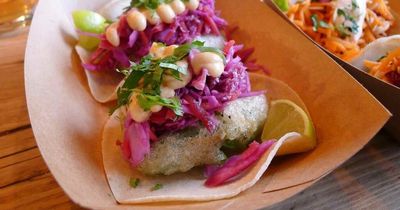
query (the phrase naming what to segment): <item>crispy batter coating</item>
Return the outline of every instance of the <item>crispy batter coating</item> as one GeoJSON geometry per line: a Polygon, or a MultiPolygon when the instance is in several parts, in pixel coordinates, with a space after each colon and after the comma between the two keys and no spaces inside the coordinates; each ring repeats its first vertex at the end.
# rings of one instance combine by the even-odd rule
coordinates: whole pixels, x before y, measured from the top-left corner
{"type": "Polygon", "coordinates": [[[161,174],[168,175],[179,172],[185,172],[196,166],[219,163],[226,158],[223,152],[220,150],[225,140],[236,140],[245,144],[254,139],[261,131],[267,116],[268,106],[266,97],[263,95],[256,96],[238,99],[229,103],[222,113],[217,115],[220,123],[215,132],[210,134],[205,127],[195,128],[188,128],[181,132],[168,134],[161,136],[158,142],[152,144],[150,154],[148,154],[138,168],[143,174],[154,175],[161,174]]]}

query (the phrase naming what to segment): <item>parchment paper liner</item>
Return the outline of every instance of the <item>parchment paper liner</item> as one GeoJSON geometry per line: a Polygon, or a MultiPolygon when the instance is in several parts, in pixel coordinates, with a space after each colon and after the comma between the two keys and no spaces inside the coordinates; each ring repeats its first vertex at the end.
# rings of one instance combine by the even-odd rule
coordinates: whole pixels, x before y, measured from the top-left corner
{"type": "MultiPolygon", "coordinates": [[[[329,58],[325,56],[292,27],[269,8],[256,0],[243,1],[239,0],[218,0],[217,7],[223,10],[223,15],[231,24],[240,26],[236,39],[248,46],[256,46],[255,57],[272,71],[273,76],[285,82],[297,92],[306,104],[315,125],[318,138],[318,147],[309,153],[285,157],[273,162],[270,169],[254,186],[233,198],[209,202],[164,203],[135,206],[135,208],[152,209],[159,207],[166,209],[184,208],[189,209],[243,208],[250,209],[259,208],[270,205],[285,199],[301,191],[329,172],[333,170],[363,147],[387,121],[390,115],[387,110],[351,77],[329,58]]],[[[37,142],[43,156],[55,178],[71,199],[80,205],[90,208],[105,209],[130,208],[118,205],[112,195],[104,175],[101,153],[101,138],[102,128],[107,118],[108,107],[95,102],[88,91],[87,84],[83,82],[78,63],[72,61],[77,61],[76,55],[72,53],[75,42],[71,37],[74,32],[70,14],[72,10],[80,8],[96,9],[106,0],[76,1],[42,0],[38,6],[28,40],[25,67],[26,92],[30,117],[37,142]]]]}
{"type": "MultiPolygon", "coordinates": [[[[271,0],[264,0],[269,6],[279,14],[288,22],[296,28],[305,36],[315,44],[322,49],[345,69],[353,76],[362,84],[378,99],[384,104],[386,108],[392,112],[393,116],[389,122],[385,126],[388,131],[400,141],[400,133],[398,132],[400,129],[400,100],[396,100],[400,97],[400,88],[385,82],[370,75],[364,71],[349,63],[339,58],[335,55],[326,50],[313,40],[300,29],[292,23],[289,20],[284,13],[281,12],[271,0]]],[[[399,15],[400,11],[400,1],[396,0],[389,0],[389,5],[391,8],[396,20],[396,25],[389,31],[389,35],[400,34],[400,19],[399,15]]]]}

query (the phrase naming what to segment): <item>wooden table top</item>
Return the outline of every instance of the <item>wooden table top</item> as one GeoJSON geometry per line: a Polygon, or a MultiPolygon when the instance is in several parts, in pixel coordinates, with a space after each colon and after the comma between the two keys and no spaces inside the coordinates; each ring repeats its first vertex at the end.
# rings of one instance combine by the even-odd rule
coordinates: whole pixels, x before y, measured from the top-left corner
{"type": "MultiPolygon", "coordinates": [[[[0,209],[80,209],[80,207],[74,204],[65,194],[53,178],[42,158],[36,145],[30,124],[25,100],[23,69],[24,56],[27,34],[23,33],[15,37],[0,39],[0,209]]],[[[400,144],[382,130],[368,145],[343,165],[306,190],[291,198],[267,209],[400,209],[400,144]]]]}

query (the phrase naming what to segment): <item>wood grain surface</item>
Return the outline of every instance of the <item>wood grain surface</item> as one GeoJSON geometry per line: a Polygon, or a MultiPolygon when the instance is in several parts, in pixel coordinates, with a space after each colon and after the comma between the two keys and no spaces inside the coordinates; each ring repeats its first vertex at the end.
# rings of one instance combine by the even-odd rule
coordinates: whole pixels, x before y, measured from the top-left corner
{"type": "MultiPolygon", "coordinates": [[[[15,37],[0,39],[0,209],[82,209],[68,198],[51,175],[36,145],[31,127],[27,110],[24,90],[23,65],[24,52],[27,36],[26,32],[15,37]]],[[[308,189],[289,199],[266,209],[400,209],[400,144],[382,130],[367,146],[344,164],[308,189]]]]}

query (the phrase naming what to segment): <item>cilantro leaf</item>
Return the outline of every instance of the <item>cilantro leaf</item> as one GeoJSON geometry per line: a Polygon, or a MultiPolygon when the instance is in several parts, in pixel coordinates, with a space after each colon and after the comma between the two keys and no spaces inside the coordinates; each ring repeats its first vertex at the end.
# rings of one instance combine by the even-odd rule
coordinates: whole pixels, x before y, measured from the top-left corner
{"type": "Polygon", "coordinates": [[[313,25],[313,31],[317,31],[319,27],[328,29],[331,28],[330,24],[329,24],[323,20],[319,20],[318,16],[316,15],[318,14],[313,14],[311,17],[311,18],[313,25]]]}
{"type": "Polygon", "coordinates": [[[314,14],[311,16],[311,20],[313,25],[313,30],[315,33],[318,29],[319,28],[318,17],[316,14],[314,14]]]}
{"type": "Polygon", "coordinates": [[[181,106],[180,101],[177,97],[171,98],[162,98],[161,96],[157,95],[152,95],[146,94],[142,92],[137,95],[137,100],[139,105],[146,111],[150,110],[152,106],[157,105],[159,105],[167,107],[174,111],[175,115],[181,116],[183,115],[183,111],[181,106]]]}
{"type": "Polygon", "coordinates": [[[346,12],[342,9],[338,9],[337,12],[338,16],[342,16],[347,17],[347,16],[346,12]]]}
{"type": "MultiPolygon", "coordinates": [[[[127,11],[131,9],[132,8],[145,8],[151,10],[156,10],[159,5],[164,3],[167,4],[172,2],[174,0],[131,0],[130,6],[126,8],[125,7],[125,11],[127,11]]],[[[186,1],[188,0],[184,0],[182,1],[186,1]]]]}
{"type": "Polygon", "coordinates": [[[130,96],[131,94],[133,89],[136,88],[140,80],[143,76],[146,73],[142,71],[135,71],[135,73],[132,73],[126,77],[125,81],[122,87],[119,87],[117,91],[117,105],[110,110],[110,115],[117,109],[120,107],[129,103],[130,96]]]}
{"type": "Polygon", "coordinates": [[[332,27],[326,22],[322,20],[320,21],[319,22],[319,26],[323,28],[327,28],[328,29],[332,27]]]}
{"type": "Polygon", "coordinates": [[[184,68],[175,64],[171,63],[167,63],[161,62],[159,65],[160,67],[165,68],[171,69],[183,74],[186,75],[188,74],[187,69],[184,68]]]}
{"type": "Polygon", "coordinates": [[[139,187],[138,186],[140,183],[140,179],[138,178],[130,178],[129,183],[129,185],[133,188],[139,187]]]}
{"type": "Polygon", "coordinates": [[[378,58],[377,62],[379,62],[383,59],[387,57],[387,53],[386,55],[384,55],[379,58],[378,58]]]}
{"type": "Polygon", "coordinates": [[[156,184],[150,189],[151,191],[155,191],[163,188],[163,184],[158,183],[156,184]]]}
{"type": "Polygon", "coordinates": [[[337,12],[338,16],[342,16],[344,17],[346,21],[350,21],[351,22],[351,26],[350,27],[346,26],[344,26],[344,23],[336,25],[336,29],[337,29],[341,37],[344,37],[349,36],[353,33],[357,33],[359,31],[359,27],[355,19],[344,11],[343,9],[338,9],[337,12]]]}

